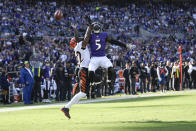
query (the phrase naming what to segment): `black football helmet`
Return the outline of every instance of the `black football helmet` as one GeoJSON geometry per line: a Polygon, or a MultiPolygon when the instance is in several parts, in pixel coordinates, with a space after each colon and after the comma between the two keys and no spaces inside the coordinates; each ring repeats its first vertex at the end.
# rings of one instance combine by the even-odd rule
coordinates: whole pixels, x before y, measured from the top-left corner
{"type": "Polygon", "coordinates": [[[92,25],[92,29],[93,33],[96,33],[97,34],[101,32],[101,24],[98,22],[93,22],[92,25]]]}

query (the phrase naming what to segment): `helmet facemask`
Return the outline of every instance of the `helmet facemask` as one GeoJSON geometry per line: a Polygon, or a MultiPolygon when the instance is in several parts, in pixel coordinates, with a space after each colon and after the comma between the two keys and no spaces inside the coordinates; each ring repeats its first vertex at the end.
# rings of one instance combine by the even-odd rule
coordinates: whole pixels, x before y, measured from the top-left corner
{"type": "Polygon", "coordinates": [[[93,29],[92,30],[94,31],[92,32],[97,34],[101,32],[101,25],[97,22],[96,22],[92,24],[93,26],[92,25],[93,29]]]}

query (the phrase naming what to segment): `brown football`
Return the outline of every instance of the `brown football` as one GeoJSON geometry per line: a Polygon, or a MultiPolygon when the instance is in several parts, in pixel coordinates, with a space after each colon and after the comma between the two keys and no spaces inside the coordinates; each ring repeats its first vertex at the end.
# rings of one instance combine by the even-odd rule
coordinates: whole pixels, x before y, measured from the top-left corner
{"type": "Polygon", "coordinates": [[[61,10],[56,10],[55,14],[54,12],[54,17],[56,20],[60,20],[63,16],[63,14],[61,10]]]}

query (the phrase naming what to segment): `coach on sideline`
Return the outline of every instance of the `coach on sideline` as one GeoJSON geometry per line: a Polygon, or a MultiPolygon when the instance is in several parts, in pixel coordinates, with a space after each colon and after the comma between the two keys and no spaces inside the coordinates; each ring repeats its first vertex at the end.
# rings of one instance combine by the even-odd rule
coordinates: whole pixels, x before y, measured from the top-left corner
{"type": "Polygon", "coordinates": [[[29,63],[30,62],[26,61],[24,63],[25,66],[21,69],[20,73],[21,81],[23,89],[23,98],[24,104],[32,104],[31,100],[31,96],[34,83],[34,79],[32,69],[31,71],[29,63]]]}

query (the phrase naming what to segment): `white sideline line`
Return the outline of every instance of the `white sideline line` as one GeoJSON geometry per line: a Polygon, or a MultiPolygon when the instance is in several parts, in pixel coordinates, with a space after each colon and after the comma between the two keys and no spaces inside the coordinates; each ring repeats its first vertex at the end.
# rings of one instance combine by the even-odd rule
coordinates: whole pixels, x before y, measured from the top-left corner
{"type": "MultiPolygon", "coordinates": [[[[179,94],[191,92],[195,92],[196,90],[188,90],[190,91],[186,91],[172,92],[161,93],[149,94],[135,95],[125,96],[110,98],[106,98],[98,99],[88,100],[80,101],[79,104],[90,103],[98,102],[102,102],[116,100],[130,99],[137,98],[151,97],[154,96],[162,96],[170,94],[179,94]]],[[[0,113],[3,112],[19,111],[23,110],[36,109],[46,108],[51,107],[59,106],[63,105],[62,106],[66,104],[67,102],[63,103],[50,104],[44,105],[38,105],[23,107],[18,107],[8,108],[0,109],[0,113]]]]}

